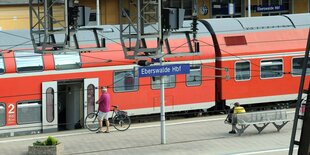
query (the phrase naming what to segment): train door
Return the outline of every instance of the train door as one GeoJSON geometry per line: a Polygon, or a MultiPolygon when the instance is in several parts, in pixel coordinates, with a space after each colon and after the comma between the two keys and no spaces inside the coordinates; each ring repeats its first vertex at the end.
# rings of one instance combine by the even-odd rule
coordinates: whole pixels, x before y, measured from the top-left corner
{"type": "Polygon", "coordinates": [[[58,99],[57,97],[58,105],[58,129],[59,131],[66,130],[80,129],[83,125],[83,92],[84,94],[83,87],[83,81],[81,80],[69,80],[67,81],[58,81],[58,99]]]}
{"type": "Polygon", "coordinates": [[[95,111],[98,109],[98,104],[95,104],[95,102],[99,99],[98,94],[99,94],[98,90],[99,80],[98,78],[91,78],[89,79],[84,79],[84,117],[83,121],[84,120],[88,113],[95,111]]]}
{"type": "Polygon", "coordinates": [[[57,82],[53,82],[43,82],[42,85],[42,127],[43,133],[46,132],[50,132],[57,131],[58,126],[58,111],[57,106],[58,108],[57,101],[57,91],[57,82]]]}

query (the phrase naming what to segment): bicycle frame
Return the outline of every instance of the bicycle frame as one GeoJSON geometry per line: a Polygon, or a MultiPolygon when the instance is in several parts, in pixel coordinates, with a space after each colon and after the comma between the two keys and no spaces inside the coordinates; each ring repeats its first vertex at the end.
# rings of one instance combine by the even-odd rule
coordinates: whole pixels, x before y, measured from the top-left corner
{"type": "MultiPolygon", "coordinates": [[[[120,110],[116,107],[114,105],[112,111],[111,109],[112,113],[111,117],[107,118],[109,119],[113,119],[113,117],[117,115],[116,113],[120,110]]],[[[93,121],[94,124],[94,121],[97,121],[97,116],[98,118],[99,111],[97,111],[96,114],[96,116],[94,120],[93,121]]],[[[111,123],[110,123],[110,125],[115,125],[111,123]]],[[[102,121],[104,121],[103,119],[102,121]]]]}
{"type": "MultiPolygon", "coordinates": [[[[111,106],[114,108],[110,111],[112,111],[112,115],[108,119],[110,123],[110,126],[112,126],[116,129],[120,131],[124,131],[128,129],[130,127],[131,121],[128,115],[127,116],[127,112],[123,111],[121,111],[125,113],[119,113],[121,110],[118,109],[118,106],[111,106]],[[125,125],[125,127],[122,126],[125,125]]],[[[98,117],[99,111],[94,112],[90,113],[89,113],[85,119],[85,123],[86,122],[91,122],[89,123],[91,124],[87,123],[88,125],[85,125],[90,131],[95,131],[99,128],[96,127],[94,129],[93,127],[89,128],[90,127],[89,125],[92,125],[96,124],[96,121],[98,121],[98,117]],[[91,119],[88,121],[87,120],[87,119],[91,119]],[[91,117],[94,116],[96,117],[91,117]]],[[[105,123],[104,120],[102,120],[103,122],[101,123],[105,123]]]]}

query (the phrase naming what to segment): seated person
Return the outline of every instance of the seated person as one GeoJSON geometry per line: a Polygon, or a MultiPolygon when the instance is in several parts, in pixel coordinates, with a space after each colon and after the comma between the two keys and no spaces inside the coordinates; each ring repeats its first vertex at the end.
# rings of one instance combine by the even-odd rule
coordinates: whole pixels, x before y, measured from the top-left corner
{"type": "Polygon", "coordinates": [[[233,112],[232,116],[231,114],[232,120],[232,130],[228,133],[232,134],[235,134],[236,133],[236,129],[237,119],[235,114],[244,113],[246,112],[244,108],[245,107],[240,106],[240,104],[241,103],[238,102],[234,103],[234,106],[231,110],[231,112],[233,112]]]}

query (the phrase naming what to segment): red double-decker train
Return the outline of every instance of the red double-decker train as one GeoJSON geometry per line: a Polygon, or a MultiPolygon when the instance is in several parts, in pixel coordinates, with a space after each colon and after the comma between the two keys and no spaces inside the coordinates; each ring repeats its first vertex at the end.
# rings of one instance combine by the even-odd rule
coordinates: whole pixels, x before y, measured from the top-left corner
{"type": "MultiPolygon", "coordinates": [[[[165,107],[167,112],[199,111],[204,110],[210,111],[223,110],[232,103],[237,101],[243,105],[251,106],[258,105],[270,105],[274,103],[285,103],[296,100],[301,76],[303,58],[306,46],[310,23],[310,14],[296,14],[290,15],[263,17],[218,19],[199,20],[197,38],[200,45],[200,54],[191,56],[171,57],[165,59],[165,64],[184,63],[190,63],[190,73],[177,75],[165,76],[165,107]]],[[[2,51],[0,57],[0,135],[5,136],[71,129],[82,128],[85,115],[97,109],[95,102],[100,94],[100,86],[107,86],[111,97],[111,102],[125,110],[131,115],[146,115],[160,112],[160,77],[137,78],[132,68],[137,67],[136,61],[124,59],[121,44],[109,42],[104,50],[97,51],[38,54],[28,50],[2,51]]],[[[174,52],[182,51],[187,40],[181,37],[172,34],[170,38],[170,45],[174,52]]],[[[119,36],[119,32],[115,29],[110,36],[119,36]]],[[[308,76],[305,84],[309,82],[308,76]]]]}

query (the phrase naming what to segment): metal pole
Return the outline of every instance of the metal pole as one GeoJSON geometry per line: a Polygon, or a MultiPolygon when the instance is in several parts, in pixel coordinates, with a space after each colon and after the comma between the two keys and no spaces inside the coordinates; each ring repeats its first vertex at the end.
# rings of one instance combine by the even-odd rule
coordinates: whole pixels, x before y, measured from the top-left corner
{"type": "MultiPolygon", "coordinates": [[[[44,4],[44,24],[45,38],[47,38],[49,34],[47,33],[49,33],[48,31],[49,29],[48,30],[49,15],[49,8],[48,10],[49,6],[50,3],[49,2],[51,1],[47,0],[46,0],[44,4]]],[[[44,40],[46,44],[46,42],[48,40],[44,40]]]]}
{"type": "Polygon", "coordinates": [[[309,2],[310,0],[308,0],[307,3],[308,12],[310,12],[310,6],[309,2]]]}
{"type": "MultiPolygon", "coordinates": [[[[298,155],[309,155],[310,152],[309,147],[310,149],[309,143],[310,145],[310,138],[309,140],[310,135],[310,131],[309,133],[310,127],[310,93],[309,89],[310,87],[310,82],[308,85],[307,95],[306,104],[304,104],[305,108],[304,110],[304,114],[302,120],[302,127],[300,137],[298,152],[298,155]]],[[[302,103],[301,105],[303,105],[302,103]]]]}
{"type": "Polygon", "coordinates": [[[295,4],[294,0],[292,0],[291,4],[292,2],[291,7],[292,5],[291,9],[291,13],[294,14],[295,13],[295,9],[294,2],[295,4]]]}
{"type": "MultiPolygon", "coordinates": [[[[161,144],[166,144],[166,136],[165,121],[165,98],[164,94],[165,96],[164,89],[165,91],[164,84],[164,76],[161,76],[160,81],[161,85],[160,86],[160,91],[161,101],[161,105],[160,109],[161,111],[161,144]]],[[[160,65],[162,65],[163,60],[161,57],[160,61],[160,65]]]]}
{"type": "Polygon", "coordinates": [[[66,28],[65,37],[65,45],[68,47],[70,47],[70,40],[69,42],[70,38],[69,40],[70,35],[69,32],[70,34],[69,26],[68,11],[69,4],[68,1],[70,0],[65,0],[65,4],[64,8],[65,6],[64,10],[65,9],[64,13],[65,19],[65,30],[66,28]]]}
{"type": "Polygon", "coordinates": [[[101,22],[100,17],[100,0],[96,0],[96,14],[97,18],[96,16],[97,22],[97,26],[101,25],[100,24],[100,20],[101,22]]]}
{"type": "MultiPolygon", "coordinates": [[[[197,14],[198,16],[197,9],[198,11],[197,6],[197,0],[193,0],[192,11],[193,9],[192,15],[193,19],[192,17],[193,23],[193,39],[196,43],[197,39],[196,37],[197,35],[197,17],[198,19],[197,14]]],[[[195,46],[195,52],[197,51],[195,46]]]]}
{"type": "MultiPolygon", "coordinates": [[[[137,1],[137,14],[138,12],[137,17],[137,29],[138,33],[137,34],[137,38],[136,49],[140,48],[141,39],[141,35],[142,31],[141,32],[142,27],[141,25],[143,18],[142,20],[141,9],[142,5],[141,5],[142,3],[143,5],[143,0],[138,0],[137,1]],[[141,1],[142,1],[141,3],[140,1],[141,1]]],[[[160,29],[159,32],[161,32],[160,29]]]]}
{"type": "Polygon", "coordinates": [[[251,17],[251,0],[248,0],[248,17],[251,17]]]}
{"type": "Polygon", "coordinates": [[[308,37],[306,48],[305,55],[303,62],[302,72],[300,85],[299,88],[298,99],[296,105],[294,120],[292,132],[291,137],[289,152],[289,155],[292,155],[293,153],[295,139],[297,127],[298,120],[298,116],[301,104],[302,95],[303,91],[305,78],[307,66],[309,57],[310,41],[310,30],[309,28],[308,37]]]}
{"type": "MultiPolygon", "coordinates": [[[[34,45],[35,45],[33,34],[33,16],[32,15],[34,10],[33,6],[34,8],[33,4],[33,0],[29,0],[29,17],[30,23],[29,21],[30,27],[31,40],[33,44],[34,45]]],[[[34,50],[36,53],[37,48],[34,46],[34,50]]],[[[39,12],[38,10],[38,13],[40,16],[39,12]]],[[[39,1],[38,4],[39,6],[39,1]]]]}
{"type": "MultiPolygon", "coordinates": [[[[164,78],[162,75],[160,78],[160,88],[161,104],[160,108],[161,114],[161,144],[166,144],[166,138],[165,121],[165,96],[164,89],[165,91],[164,84],[164,78]]],[[[163,40],[162,23],[162,18],[161,20],[162,12],[162,0],[159,0],[158,7],[158,20],[159,36],[159,52],[163,54],[162,48],[163,44],[163,40]]],[[[160,65],[162,65],[164,60],[164,59],[162,56],[160,59],[160,65]]]]}

